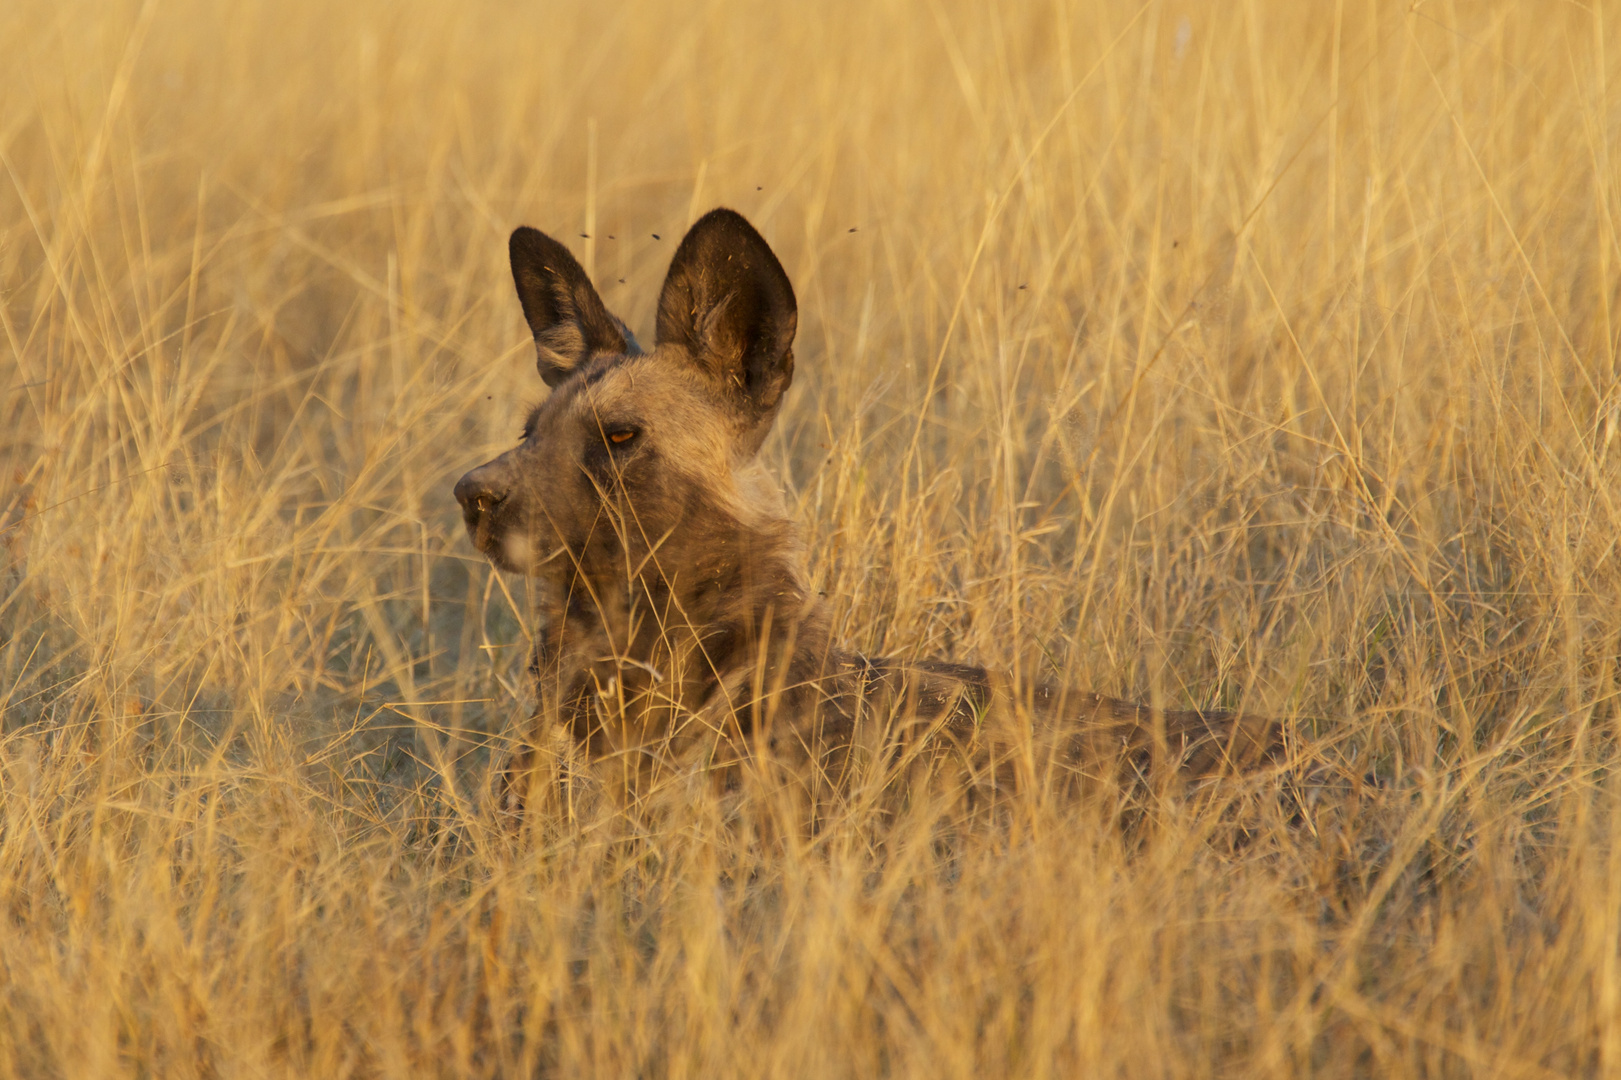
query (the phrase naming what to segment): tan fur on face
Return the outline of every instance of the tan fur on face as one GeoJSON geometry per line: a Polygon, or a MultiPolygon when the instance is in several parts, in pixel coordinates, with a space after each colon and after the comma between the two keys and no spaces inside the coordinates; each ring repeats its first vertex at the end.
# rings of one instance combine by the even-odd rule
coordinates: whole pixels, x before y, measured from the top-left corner
{"type": "Polygon", "coordinates": [[[654,440],[672,469],[705,486],[717,503],[744,524],[755,527],[787,516],[778,485],[742,445],[736,415],[717,406],[717,395],[711,379],[661,349],[651,354],[617,361],[600,381],[585,388],[572,405],[573,412],[585,425],[597,421],[609,426],[620,419],[638,418],[644,426],[643,434],[654,440]]]}

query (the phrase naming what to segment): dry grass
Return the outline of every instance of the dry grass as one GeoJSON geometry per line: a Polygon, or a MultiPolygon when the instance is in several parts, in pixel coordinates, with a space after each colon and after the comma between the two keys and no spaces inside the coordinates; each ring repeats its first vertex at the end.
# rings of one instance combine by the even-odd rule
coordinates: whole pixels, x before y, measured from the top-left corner
{"type": "Polygon", "coordinates": [[[622,4],[354,3],[13,0],[0,8],[0,911],[0,1073],[19,1076],[1591,1076],[1621,1074],[1621,867],[1617,665],[1621,650],[1621,373],[1616,366],[1621,45],[1603,2],[1039,3],[622,4]],[[637,824],[603,811],[503,834],[483,797],[491,754],[525,710],[526,594],[472,556],[448,491],[456,475],[512,441],[524,401],[543,393],[504,263],[506,231],[525,222],[570,239],[614,306],[643,334],[674,239],[712,204],[748,213],[781,254],[800,296],[799,381],[769,448],[805,525],[815,571],[855,647],[1053,669],[1114,694],[1270,711],[1334,765],[1303,815],[1234,847],[1221,814],[1197,802],[1136,805],[1123,824],[1096,809],[1025,805],[995,828],[849,814],[806,841],[758,843],[700,792],[637,824]]]}

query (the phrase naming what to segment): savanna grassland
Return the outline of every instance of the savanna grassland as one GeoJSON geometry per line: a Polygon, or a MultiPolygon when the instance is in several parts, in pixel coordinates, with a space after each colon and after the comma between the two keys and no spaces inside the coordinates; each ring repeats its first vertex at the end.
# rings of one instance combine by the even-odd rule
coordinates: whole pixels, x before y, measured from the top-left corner
{"type": "Polygon", "coordinates": [[[9,0],[0,14],[0,1074],[22,1077],[1621,1076],[1621,369],[1620,14],[1597,1],[877,2],[597,4],[9,0]],[[1278,773],[1201,791],[1135,787],[1080,807],[1017,799],[996,820],[959,821],[927,790],[894,817],[856,800],[812,831],[757,827],[775,803],[722,806],[704,784],[676,775],[637,813],[589,802],[508,827],[492,808],[490,771],[533,702],[525,671],[534,597],[474,555],[449,490],[460,472],[514,443],[526,405],[545,394],[505,262],[507,232],[528,223],[567,240],[629,325],[649,337],[657,288],[682,230],[714,204],[745,212],[776,248],[799,293],[798,378],[765,451],[804,530],[809,563],[850,645],[873,654],[955,657],[1168,705],[1238,706],[1282,719],[1290,758],[1278,773]]]}

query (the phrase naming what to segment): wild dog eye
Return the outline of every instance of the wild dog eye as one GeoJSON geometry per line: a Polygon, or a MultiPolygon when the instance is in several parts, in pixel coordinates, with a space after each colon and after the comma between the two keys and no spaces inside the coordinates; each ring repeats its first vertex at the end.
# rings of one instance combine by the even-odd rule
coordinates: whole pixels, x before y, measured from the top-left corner
{"type": "Polygon", "coordinates": [[[535,432],[539,418],[540,406],[536,405],[530,408],[522,427],[520,435],[520,441],[528,441],[535,432]]]}
{"type": "Polygon", "coordinates": [[[606,434],[609,440],[616,445],[621,445],[627,443],[635,438],[638,433],[635,429],[629,428],[618,428],[607,431],[606,434]]]}

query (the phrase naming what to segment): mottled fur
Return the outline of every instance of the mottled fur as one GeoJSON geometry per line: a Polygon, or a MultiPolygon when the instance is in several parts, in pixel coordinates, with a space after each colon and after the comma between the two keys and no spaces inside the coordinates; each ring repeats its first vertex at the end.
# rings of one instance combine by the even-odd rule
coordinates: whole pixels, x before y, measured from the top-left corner
{"type": "Polygon", "coordinates": [[[581,267],[561,244],[532,229],[518,229],[509,244],[514,279],[551,394],[528,418],[521,445],[462,477],[455,490],[474,544],[501,568],[542,578],[545,606],[534,667],[539,699],[533,737],[560,723],[591,762],[619,762],[632,785],[668,764],[700,762],[726,777],[744,760],[768,760],[812,787],[838,791],[859,768],[953,767],[979,786],[1084,787],[1086,777],[1153,768],[1205,775],[1256,763],[1275,749],[1276,731],[1260,719],[1223,712],[1154,710],[1092,694],[1037,685],[1019,691],[982,667],[870,659],[837,647],[825,604],[809,590],[794,525],[756,454],[791,381],[797,311],[790,281],[767,244],[741,216],[721,208],[695,223],[675,254],[659,303],[654,349],[643,353],[623,323],[608,312],[581,267]]]}

